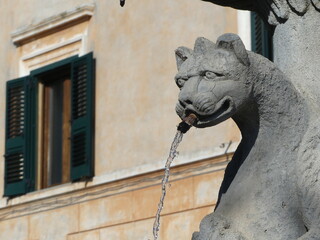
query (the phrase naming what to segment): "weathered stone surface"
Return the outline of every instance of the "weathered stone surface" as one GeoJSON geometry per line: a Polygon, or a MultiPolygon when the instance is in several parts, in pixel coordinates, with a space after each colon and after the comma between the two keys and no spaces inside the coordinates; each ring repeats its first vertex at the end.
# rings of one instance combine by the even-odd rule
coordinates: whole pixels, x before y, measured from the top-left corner
{"type": "Polygon", "coordinates": [[[202,0],[223,6],[227,6],[232,7],[238,9],[249,10],[258,12],[260,15],[272,25],[276,25],[284,23],[288,19],[290,15],[298,15],[300,16],[305,14],[309,10],[310,6],[312,6],[317,9],[319,9],[319,0],[226,0],[228,1],[222,0],[202,0]]]}
{"type": "Polygon", "coordinates": [[[319,111],[320,101],[320,95],[318,90],[320,87],[320,62],[320,50],[319,46],[320,36],[319,24],[320,20],[320,13],[312,7],[302,16],[294,14],[283,24],[276,26],[273,37],[274,53],[274,61],[278,68],[285,73],[292,82],[299,92],[301,92],[308,103],[309,107],[315,108],[311,111],[319,111]]]}
{"type": "Polygon", "coordinates": [[[204,38],[198,38],[195,44],[194,50],[179,47],[176,52],[177,62],[179,72],[176,76],[176,82],[180,89],[179,99],[176,110],[181,119],[191,113],[195,113],[199,119],[195,126],[201,128],[215,125],[231,117],[237,124],[242,134],[242,140],[231,162],[227,167],[222,185],[219,193],[218,206],[214,212],[202,220],[200,232],[193,235],[193,240],[226,239],[319,239],[320,211],[320,185],[319,178],[320,166],[318,162],[320,145],[320,130],[315,123],[318,118],[318,114],[301,95],[296,89],[287,76],[277,68],[275,64],[260,55],[246,51],[242,42],[238,36],[233,34],[227,34],[220,36],[215,44],[204,38]]]}
{"type": "Polygon", "coordinates": [[[217,0],[207,0],[210,2],[224,6],[230,6],[236,8],[251,10],[258,12],[265,21],[274,26],[273,44],[274,52],[274,61],[278,68],[287,75],[295,87],[304,97],[309,107],[314,109],[311,111],[320,111],[320,96],[317,91],[320,87],[320,82],[319,78],[320,74],[320,58],[318,57],[320,54],[319,42],[320,36],[319,26],[320,18],[320,0],[231,0],[227,1],[217,0]]]}

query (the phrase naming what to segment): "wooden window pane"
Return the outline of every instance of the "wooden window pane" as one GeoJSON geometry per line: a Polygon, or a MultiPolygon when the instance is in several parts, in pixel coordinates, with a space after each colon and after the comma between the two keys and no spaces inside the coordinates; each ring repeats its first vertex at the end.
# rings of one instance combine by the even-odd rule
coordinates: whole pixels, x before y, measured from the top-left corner
{"type": "Polygon", "coordinates": [[[44,84],[44,94],[43,99],[44,103],[43,116],[43,153],[42,168],[43,166],[42,175],[42,188],[44,188],[55,185],[68,182],[70,181],[70,129],[71,131],[70,122],[71,109],[70,104],[70,90],[71,84],[69,79],[67,76],[61,77],[61,76],[57,79],[52,79],[44,84]]]}
{"type": "Polygon", "coordinates": [[[63,82],[63,124],[62,122],[63,128],[63,132],[62,141],[63,145],[62,150],[62,183],[65,183],[70,181],[70,152],[71,124],[71,95],[70,97],[71,89],[71,80],[66,78],[63,82]]]}

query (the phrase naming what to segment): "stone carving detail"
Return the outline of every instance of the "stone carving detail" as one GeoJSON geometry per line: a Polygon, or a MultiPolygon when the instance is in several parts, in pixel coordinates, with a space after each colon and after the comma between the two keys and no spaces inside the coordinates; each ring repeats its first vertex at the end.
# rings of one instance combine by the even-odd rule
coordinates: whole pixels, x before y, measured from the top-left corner
{"type": "Polygon", "coordinates": [[[312,0],[313,5],[314,5],[317,10],[320,10],[320,0],[312,0]]]}
{"type": "Polygon", "coordinates": [[[203,219],[200,226],[200,232],[194,234],[193,240],[225,240],[246,239],[250,240],[285,239],[313,240],[320,239],[320,160],[320,131],[318,125],[319,115],[309,111],[306,103],[287,77],[269,60],[257,54],[247,51],[239,37],[233,34],[226,34],[219,37],[216,44],[204,38],[197,39],[193,50],[183,47],[177,48],[176,53],[178,72],[175,78],[177,84],[180,89],[179,98],[176,108],[177,113],[182,119],[191,113],[196,114],[199,119],[195,126],[201,128],[213,126],[231,117],[237,124],[242,134],[242,140],[226,170],[223,182],[220,189],[217,208],[214,212],[203,219]]]}
{"type": "Polygon", "coordinates": [[[249,10],[258,12],[265,20],[268,20],[269,24],[273,25],[277,25],[284,22],[289,18],[290,14],[304,15],[308,10],[312,7],[320,11],[320,0],[227,0],[229,1],[223,0],[203,0],[205,1],[214,3],[220,5],[225,6],[229,6],[234,8],[241,9],[249,10]]]}

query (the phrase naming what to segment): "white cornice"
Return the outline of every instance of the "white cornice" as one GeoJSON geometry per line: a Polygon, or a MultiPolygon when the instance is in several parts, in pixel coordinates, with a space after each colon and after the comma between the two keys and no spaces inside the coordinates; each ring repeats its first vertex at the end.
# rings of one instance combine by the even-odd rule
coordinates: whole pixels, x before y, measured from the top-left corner
{"type": "Polygon", "coordinates": [[[46,35],[46,33],[51,33],[57,31],[62,27],[72,25],[90,19],[93,14],[95,6],[92,4],[85,4],[87,5],[82,5],[72,10],[63,12],[59,14],[52,16],[34,24],[22,27],[11,33],[12,40],[15,45],[19,46],[27,42],[37,38],[37,37],[46,35]]]}

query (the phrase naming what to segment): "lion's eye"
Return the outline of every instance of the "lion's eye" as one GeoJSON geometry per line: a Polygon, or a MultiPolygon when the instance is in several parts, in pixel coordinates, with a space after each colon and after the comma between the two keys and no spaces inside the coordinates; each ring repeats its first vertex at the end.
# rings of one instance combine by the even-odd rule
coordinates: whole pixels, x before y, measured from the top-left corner
{"type": "Polygon", "coordinates": [[[186,80],[185,80],[181,78],[180,78],[176,80],[176,82],[179,88],[182,88],[184,85],[186,80]]]}

